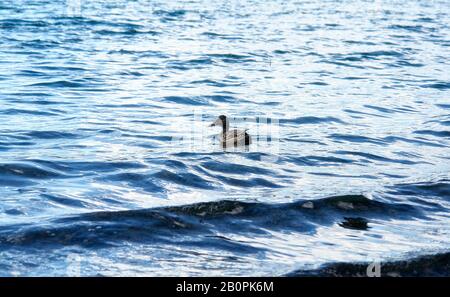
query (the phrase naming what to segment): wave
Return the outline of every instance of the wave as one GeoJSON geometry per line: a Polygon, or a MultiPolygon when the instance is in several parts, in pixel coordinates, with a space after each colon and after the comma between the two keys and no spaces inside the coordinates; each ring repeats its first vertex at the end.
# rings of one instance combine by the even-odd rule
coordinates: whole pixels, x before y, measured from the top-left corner
{"type": "Polygon", "coordinates": [[[30,162],[36,163],[51,168],[65,172],[70,173],[90,172],[93,173],[110,172],[115,170],[136,169],[142,169],[147,167],[139,162],[131,161],[110,161],[106,162],[100,161],[53,161],[37,159],[31,159],[30,162]]]}
{"type": "Polygon", "coordinates": [[[359,135],[343,134],[332,134],[328,136],[328,137],[335,140],[348,142],[365,143],[371,143],[381,145],[386,145],[386,142],[380,139],[377,139],[369,137],[359,135]]]}
{"type": "Polygon", "coordinates": [[[155,36],[161,34],[160,32],[152,30],[141,30],[133,28],[127,28],[129,29],[121,30],[108,30],[106,29],[94,31],[95,34],[102,35],[107,35],[111,36],[118,35],[128,36],[143,35],[155,36]]]}
{"type": "MultiPolygon", "coordinates": [[[[323,226],[339,223],[342,228],[359,229],[370,228],[372,219],[405,219],[421,216],[421,211],[415,207],[407,204],[397,203],[393,204],[374,200],[362,195],[343,195],[314,200],[301,200],[289,203],[273,204],[227,200],[200,203],[188,205],[135,210],[91,212],[52,220],[35,224],[15,225],[3,226],[0,230],[0,249],[14,248],[15,246],[40,245],[65,245],[110,246],[124,241],[143,242],[171,242],[181,235],[185,238],[210,235],[226,230],[235,234],[266,234],[271,230],[278,230],[310,233],[319,225],[323,226]]],[[[73,204],[68,197],[60,197],[50,196],[50,200],[66,204],[73,204]]],[[[82,207],[84,202],[78,202],[76,207],[82,207]]]]}
{"type": "Polygon", "coordinates": [[[348,164],[353,163],[356,161],[350,159],[334,157],[332,156],[305,156],[301,157],[297,156],[288,156],[290,157],[286,157],[283,159],[289,162],[292,162],[298,165],[309,166],[323,166],[339,164],[348,164]]]}
{"type": "Polygon", "coordinates": [[[23,134],[33,139],[73,139],[82,137],[81,135],[72,133],[70,132],[49,131],[30,131],[23,134]]]}
{"type": "Polygon", "coordinates": [[[200,106],[213,104],[215,102],[223,103],[248,102],[245,100],[241,100],[233,96],[227,95],[206,95],[204,96],[183,97],[181,96],[167,96],[161,99],[165,102],[168,102],[187,105],[200,106]]]}
{"type": "Polygon", "coordinates": [[[205,98],[197,97],[190,97],[172,96],[167,96],[163,98],[163,101],[168,102],[180,104],[191,105],[198,106],[202,105],[206,105],[209,103],[208,102],[205,98]]]}
{"type": "Polygon", "coordinates": [[[49,26],[49,23],[45,21],[41,20],[36,20],[14,19],[3,19],[1,20],[0,21],[0,29],[9,30],[16,30],[22,28],[27,28],[31,29],[38,28],[44,28],[44,29],[49,26]]]}
{"type": "MultiPolygon", "coordinates": [[[[29,115],[48,116],[55,116],[61,113],[65,113],[61,110],[58,110],[58,112],[41,111],[24,109],[10,108],[11,109],[7,109],[0,111],[0,114],[11,115],[15,115],[24,114],[29,115]]],[[[52,111],[56,111],[54,108],[52,111]]]]}
{"type": "Polygon", "coordinates": [[[388,26],[388,29],[399,30],[403,30],[411,32],[420,33],[427,31],[431,31],[433,29],[429,28],[425,28],[424,26],[420,25],[401,25],[395,24],[397,25],[392,25],[388,26]]]}
{"type": "Polygon", "coordinates": [[[155,10],[153,13],[158,16],[161,16],[170,19],[177,19],[177,18],[185,16],[189,11],[188,10],[180,9],[170,10],[166,10],[158,9],[160,10],[155,10]]]}
{"type": "MultiPolygon", "coordinates": [[[[0,185],[15,187],[24,187],[34,185],[40,180],[51,180],[65,178],[75,178],[90,175],[94,175],[104,172],[112,172],[123,169],[132,169],[143,168],[144,166],[138,163],[128,162],[62,162],[31,159],[25,161],[13,163],[0,163],[0,185]]],[[[122,178],[120,181],[125,183],[127,182],[127,174],[121,175],[108,175],[98,180],[107,179],[111,181],[118,181],[118,178],[122,178]]],[[[32,145],[35,143],[19,142],[13,145],[23,145],[25,146],[32,145]]],[[[139,180],[134,180],[132,185],[135,186],[139,185],[139,180]]],[[[5,149],[12,148],[10,143],[5,149]]],[[[0,149],[4,146],[0,144],[0,149]]]]}
{"type": "Polygon", "coordinates": [[[437,106],[444,109],[450,109],[450,104],[436,104],[436,106],[437,106]]]}
{"type": "Polygon", "coordinates": [[[31,84],[30,86],[35,87],[41,87],[60,88],[81,88],[86,86],[86,84],[81,82],[75,82],[71,81],[59,80],[60,81],[44,82],[31,84]]]}
{"type": "Polygon", "coordinates": [[[439,82],[441,83],[437,83],[422,85],[423,88],[431,88],[441,90],[446,90],[450,89],[450,83],[448,82],[439,82]]]}
{"type": "Polygon", "coordinates": [[[397,185],[395,187],[391,187],[395,192],[398,195],[421,196],[430,197],[430,196],[439,198],[450,199],[450,180],[446,179],[442,179],[431,183],[430,182],[424,183],[412,183],[408,184],[408,183],[397,185]]]}
{"type": "Polygon", "coordinates": [[[191,84],[200,84],[217,87],[223,88],[225,87],[240,86],[243,84],[241,83],[233,83],[225,81],[219,81],[207,79],[203,80],[192,81],[191,84]]]}
{"type": "Polygon", "coordinates": [[[214,188],[211,182],[195,174],[187,172],[177,173],[172,172],[168,170],[162,170],[152,175],[155,177],[155,178],[180,185],[185,186],[204,189],[210,189],[214,188]]]}
{"type": "Polygon", "coordinates": [[[250,57],[252,56],[242,54],[226,53],[217,53],[215,54],[207,54],[207,57],[219,59],[223,61],[224,62],[239,63],[251,61],[255,61],[250,57]]]}
{"type": "Polygon", "coordinates": [[[440,147],[446,147],[445,145],[440,143],[434,142],[428,140],[418,139],[412,139],[403,137],[395,136],[388,136],[383,138],[383,141],[390,142],[388,143],[402,142],[411,143],[417,145],[423,146],[440,147]]]}
{"type": "Polygon", "coordinates": [[[412,161],[408,159],[395,159],[371,153],[367,153],[356,151],[335,151],[332,153],[340,155],[346,155],[362,157],[365,162],[377,161],[384,162],[395,163],[412,165],[415,164],[420,164],[425,162],[419,161],[412,161]]]}
{"type": "Polygon", "coordinates": [[[153,179],[146,174],[132,173],[119,173],[107,175],[101,178],[101,180],[112,182],[117,182],[121,184],[126,184],[131,187],[135,189],[140,189],[147,192],[156,193],[161,192],[165,192],[165,188],[156,184],[154,179],[153,179]]]}
{"type": "Polygon", "coordinates": [[[21,47],[29,48],[46,50],[47,49],[53,49],[61,46],[61,43],[56,41],[51,40],[33,39],[35,40],[30,40],[22,42],[21,43],[21,47]]]}
{"type": "Polygon", "coordinates": [[[339,118],[329,116],[325,117],[303,116],[305,117],[299,117],[292,119],[281,119],[279,120],[280,124],[299,124],[303,125],[310,124],[331,123],[346,124],[343,120],[337,119],[339,118]]]}
{"type": "Polygon", "coordinates": [[[206,161],[208,162],[203,162],[199,165],[206,169],[213,171],[225,173],[240,174],[260,174],[271,175],[275,173],[272,170],[254,166],[250,166],[239,164],[233,163],[229,163],[214,161],[206,161]]]}
{"type": "Polygon", "coordinates": [[[211,39],[215,39],[232,40],[240,40],[244,39],[240,36],[239,35],[225,34],[224,34],[212,32],[204,32],[200,34],[203,36],[205,36],[211,39]]]}
{"type": "Polygon", "coordinates": [[[425,135],[429,135],[433,136],[438,137],[450,138],[450,131],[445,131],[427,130],[417,130],[413,133],[425,135]]]}
{"type": "Polygon", "coordinates": [[[10,163],[8,164],[0,164],[0,175],[3,179],[2,183],[9,183],[8,177],[20,177],[25,179],[29,178],[30,179],[40,179],[59,178],[67,176],[59,171],[35,164],[25,163],[10,163]]]}
{"type": "Polygon", "coordinates": [[[379,50],[381,51],[361,52],[357,52],[349,54],[334,54],[333,56],[333,60],[340,61],[357,62],[367,60],[372,60],[380,58],[393,57],[402,57],[403,55],[402,53],[395,51],[389,51],[379,50]]]}

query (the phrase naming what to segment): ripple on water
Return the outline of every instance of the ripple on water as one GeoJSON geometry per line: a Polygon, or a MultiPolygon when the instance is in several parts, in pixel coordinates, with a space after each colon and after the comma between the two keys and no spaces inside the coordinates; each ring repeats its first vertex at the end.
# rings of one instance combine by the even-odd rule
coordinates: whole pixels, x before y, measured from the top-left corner
{"type": "Polygon", "coordinates": [[[23,134],[33,139],[74,139],[82,137],[81,135],[72,133],[70,132],[48,131],[30,131],[23,134]]]}
{"type": "Polygon", "coordinates": [[[331,123],[346,124],[345,122],[335,117],[330,116],[324,117],[304,116],[303,117],[299,117],[291,119],[280,119],[279,122],[281,124],[299,124],[301,125],[312,124],[331,123]]]}

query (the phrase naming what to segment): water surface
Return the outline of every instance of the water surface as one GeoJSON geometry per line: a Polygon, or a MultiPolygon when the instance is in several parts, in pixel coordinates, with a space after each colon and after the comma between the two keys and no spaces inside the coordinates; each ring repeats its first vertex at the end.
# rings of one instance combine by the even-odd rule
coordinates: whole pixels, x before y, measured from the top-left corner
{"type": "MultiPolygon", "coordinates": [[[[447,1],[198,1],[181,2],[151,1],[82,1],[81,11],[66,5],[66,1],[4,0],[0,6],[0,275],[260,275],[282,275],[309,270],[321,276],[323,264],[395,261],[431,255],[422,267],[440,268],[432,255],[447,254],[450,248],[450,73],[449,51],[450,41],[450,8],[447,1]],[[218,131],[204,127],[221,113],[237,118],[231,125],[249,129],[255,140],[266,125],[253,122],[266,117],[279,124],[276,138],[242,150],[222,151],[211,137],[218,131]],[[201,145],[191,146],[185,135],[201,139],[201,145]]],[[[448,269],[438,273],[449,275],[448,269]]]]}

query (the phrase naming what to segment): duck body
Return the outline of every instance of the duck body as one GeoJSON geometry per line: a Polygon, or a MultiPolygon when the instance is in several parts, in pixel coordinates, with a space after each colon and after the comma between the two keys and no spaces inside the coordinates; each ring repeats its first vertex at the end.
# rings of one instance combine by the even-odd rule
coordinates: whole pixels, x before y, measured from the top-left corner
{"type": "Polygon", "coordinates": [[[229,130],[221,133],[220,136],[220,143],[221,143],[223,147],[234,147],[239,146],[250,145],[251,143],[251,139],[250,135],[245,131],[247,130],[242,130],[232,129],[234,130],[229,130]]]}
{"type": "Polygon", "coordinates": [[[229,147],[246,146],[251,144],[252,142],[250,135],[247,132],[247,130],[229,129],[229,123],[227,117],[222,114],[211,126],[222,126],[222,131],[219,136],[220,143],[224,148],[229,147]]]}

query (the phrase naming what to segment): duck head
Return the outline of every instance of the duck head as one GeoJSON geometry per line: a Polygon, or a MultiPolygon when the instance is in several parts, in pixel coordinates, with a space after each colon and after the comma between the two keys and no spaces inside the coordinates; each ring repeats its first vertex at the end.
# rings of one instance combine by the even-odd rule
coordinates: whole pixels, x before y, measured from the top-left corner
{"type": "Polygon", "coordinates": [[[210,127],[217,126],[222,127],[223,131],[227,131],[229,127],[229,122],[226,116],[224,115],[220,115],[210,126],[210,127]]]}

